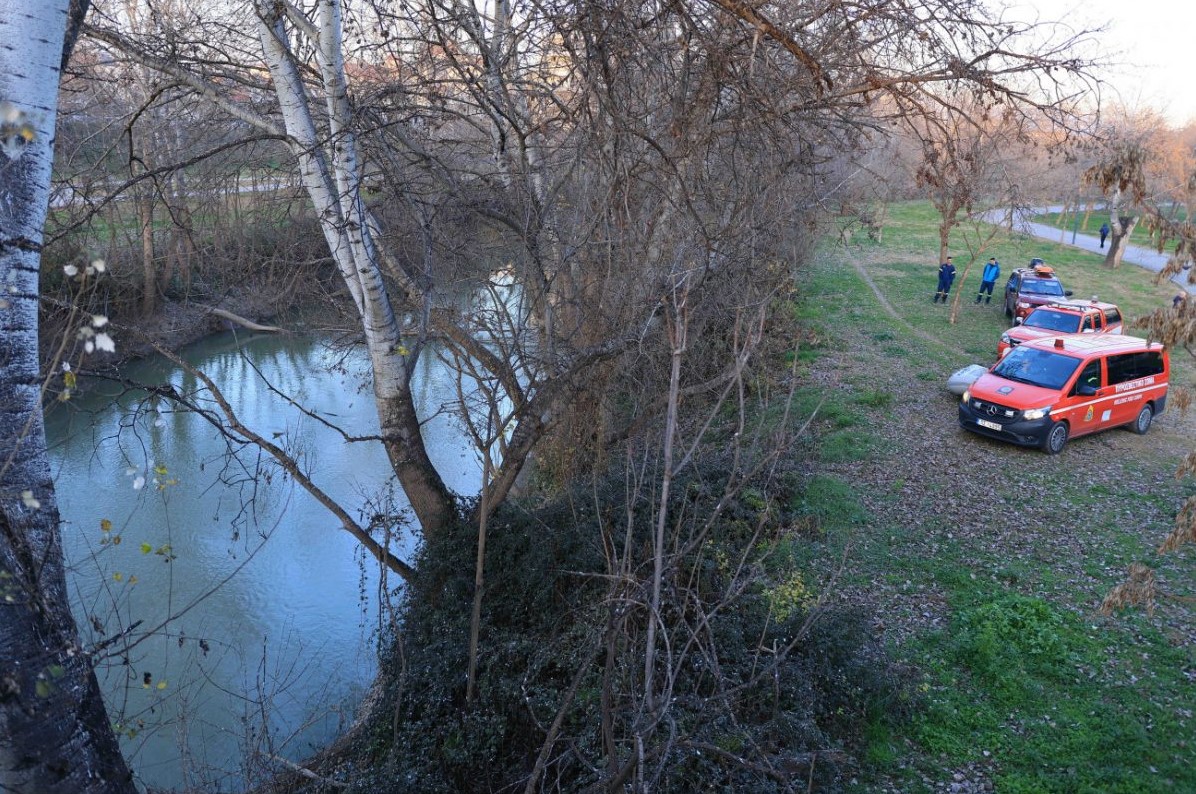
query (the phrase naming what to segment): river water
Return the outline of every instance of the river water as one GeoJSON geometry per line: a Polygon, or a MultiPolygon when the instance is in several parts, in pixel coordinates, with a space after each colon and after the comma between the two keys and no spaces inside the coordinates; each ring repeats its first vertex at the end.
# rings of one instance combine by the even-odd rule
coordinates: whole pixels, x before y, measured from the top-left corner
{"type": "MultiPolygon", "coordinates": [[[[374,674],[381,601],[396,594],[397,576],[384,581],[332,515],[252,447],[235,452],[204,418],[110,382],[90,381],[70,402],[47,417],[47,432],[64,523],[63,533],[75,610],[85,641],[108,644],[101,653],[100,680],[127,753],[143,786],[236,792],[270,756],[299,760],[331,739],[351,721],[354,708],[374,674]],[[137,643],[127,649],[122,632],[137,643]]],[[[376,442],[347,442],[340,433],[288,404],[275,390],[289,396],[314,415],[356,437],[378,432],[364,352],[337,350],[315,338],[226,334],[211,337],[185,351],[186,358],[214,378],[245,424],[289,450],[322,488],[353,513],[406,507],[401,492],[387,494],[392,477],[384,452],[376,442]]],[[[423,426],[433,460],[452,490],[473,495],[480,486],[480,465],[460,427],[443,411],[423,426]]],[[[425,356],[415,381],[426,417],[456,398],[452,382],[433,356],[425,356]]],[[[173,384],[181,392],[194,392],[200,385],[163,359],[149,359],[127,366],[122,375],[132,383],[173,384]]],[[[410,530],[393,541],[401,556],[409,558],[416,542],[410,530]]]]}

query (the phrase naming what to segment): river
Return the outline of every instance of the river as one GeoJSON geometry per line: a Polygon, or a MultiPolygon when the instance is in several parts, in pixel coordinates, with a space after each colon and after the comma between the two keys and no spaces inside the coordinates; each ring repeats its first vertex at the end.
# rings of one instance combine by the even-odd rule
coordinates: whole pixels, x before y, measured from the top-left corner
{"type": "MultiPolygon", "coordinates": [[[[374,673],[381,601],[396,596],[397,576],[384,581],[332,515],[255,448],[231,454],[225,439],[205,419],[111,382],[88,381],[70,403],[49,413],[47,433],[64,524],[63,534],[74,608],[86,642],[106,644],[97,673],[127,754],[143,787],[238,791],[275,756],[296,760],[325,744],[347,725],[374,673]],[[137,642],[126,650],[122,632],[137,642]]],[[[308,411],[354,436],[378,432],[364,351],[335,350],[320,339],[225,333],[186,349],[184,357],[214,378],[245,424],[289,449],[320,486],[354,513],[405,507],[401,493],[388,493],[392,477],[384,452],[376,442],[346,442],[341,434],[290,405],[274,391],[289,395],[308,411]]],[[[480,465],[461,429],[445,412],[424,424],[431,455],[450,488],[460,493],[475,494],[480,486],[480,465]]],[[[429,354],[415,378],[425,417],[455,399],[453,382],[429,354]]],[[[126,366],[122,374],[130,382],[174,385],[182,393],[199,385],[164,359],[148,359],[126,366]]],[[[396,540],[400,556],[409,557],[417,542],[410,532],[396,540]]]]}

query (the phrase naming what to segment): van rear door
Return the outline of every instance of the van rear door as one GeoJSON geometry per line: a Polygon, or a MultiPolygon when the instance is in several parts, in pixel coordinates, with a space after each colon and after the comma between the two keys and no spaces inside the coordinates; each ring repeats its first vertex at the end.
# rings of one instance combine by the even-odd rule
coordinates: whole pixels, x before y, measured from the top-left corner
{"type": "Polygon", "coordinates": [[[1110,402],[1111,417],[1107,426],[1127,424],[1136,418],[1143,404],[1159,391],[1159,386],[1164,380],[1163,375],[1164,371],[1163,354],[1161,350],[1148,350],[1130,353],[1115,354],[1107,356],[1108,383],[1112,398],[1110,402]]]}

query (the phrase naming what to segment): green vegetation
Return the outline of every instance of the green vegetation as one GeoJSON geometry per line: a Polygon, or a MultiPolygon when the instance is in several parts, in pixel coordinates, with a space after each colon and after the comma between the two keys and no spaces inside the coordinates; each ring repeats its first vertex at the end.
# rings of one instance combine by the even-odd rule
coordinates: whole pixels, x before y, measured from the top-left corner
{"type": "Polygon", "coordinates": [[[894,345],[919,352],[913,365],[933,362],[940,367],[992,362],[996,354],[996,339],[1009,324],[998,304],[1000,291],[1012,268],[1027,265],[1031,258],[1041,258],[1055,268],[1063,284],[1077,298],[1095,297],[1118,304],[1130,319],[1169,305],[1174,290],[1153,283],[1151,274],[1127,264],[1115,271],[1103,267],[1101,256],[1019,234],[1001,234],[987,248],[975,254],[952,248],[958,275],[952,290],[952,299],[961,298],[957,324],[949,324],[949,307],[931,303],[937,277],[937,215],[929,203],[919,202],[891,207],[882,245],[870,241],[828,254],[836,264],[821,267],[813,280],[800,290],[812,307],[799,312],[799,321],[809,313],[819,318],[821,337],[841,338],[849,327],[864,335],[869,347],[884,350],[894,345]],[[974,304],[984,262],[995,255],[1003,267],[992,304],[974,304]],[[882,295],[896,308],[897,319],[886,312],[851,263],[862,265],[882,295]],[[942,342],[938,345],[919,336],[918,332],[942,342]]]}
{"type": "MultiPolygon", "coordinates": [[[[969,363],[992,363],[997,336],[1008,324],[998,307],[972,305],[982,262],[994,254],[1003,264],[1002,284],[1010,269],[1038,256],[1056,267],[1067,289],[1120,304],[1130,319],[1167,304],[1170,289],[1152,283],[1152,274],[1127,264],[1115,272],[1103,268],[1099,256],[1004,233],[976,258],[955,250],[960,276],[952,292],[963,296],[957,324],[948,322],[949,307],[932,305],[937,249],[936,219],[928,204],[892,206],[884,243],[828,248],[800,291],[808,306],[819,306],[820,335],[837,341],[818,364],[845,373],[834,399],[858,416],[847,430],[830,421],[819,426],[820,462],[835,473],[812,472],[793,509],[816,518],[821,532],[814,547],[787,558],[810,574],[847,555],[839,585],[877,605],[887,624],[900,625],[891,650],[921,673],[922,706],[908,724],[877,716],[861,728],[866,746],[858,790],[924,791],[951,784],[953,774],[992,783],[997,792],[1139,792],[1196,790],[1190,750],[1196,742],[1189,677],[1196,665],[1190,613],[1174,604],[1152,616],[1137,611],[1106,619],[1096,609],[1133,560],[1149,560],[1175,591],[1190,592],[1195,582],[1184,554],[1158,558],[1153,552],[1191,486],[1171,475],[1187,445],[1178,430],[1157,426],[1142,446],[1122,430],[1078,442],[1059,459],[963,435],[955,426],[953,399],[938,387],[953,369],[969,363]],[[859,270],[868,276],[897,316],[883,308],[859,270]],[[1105,473],[1095,482],[1088,465],[1095,455],[1105,473]],[[869,480],[877,469],[890,471],[879,484],[869,480]],[[930,388],[935,395],[910,402],[930,388]]],[[[1187,355],[1175,355],[1173,381],[1189,381],[1193,369],[1187,355]]]]}
{"type": "Polygon", "coordinates": [[[1192,661],[1190,653],[1173,648],[1160,636],[1146,635],[1128,645],[1113,632],[1035,598],[976,588],[960,595],[950,630],[920,641],[912,648],[926,660],[933,694],[915,729],[916,740],[926,752],[944,755],[959,762],[993,760],[998,791],[1028,792],[1033,791],[1159,791],[1191,788],[1193,776],[1185,746],[1191,735],[1182,706],[1186,685],[1181,672],[1192,661]],[[1134,685],[1143,678],[1150,679],[1149,687],[1134,685]],[[1174,675],[1157,675],[1170,668],[1174,675]]]}
{"type": "MultiPolygon", "coordinates": [[[[643,666],[644,618],[619,606],[643,597],[636,587],[627,592],[606,568],[611,518],[636,515],[628,548],[646,547],[652,531],[650,500],[638,496],[630,506],[624,476],[614,474],[528,512],[511,505],[491,518],[482,619],[483,647],[475,703],[465,704],[461,671],[465,669],[476,533],[464,525],[426,543],[409,596],[402,604],[401,640],[393,643],[384,669],[391,670],[376,721],[354,747],[363,771],[351,791],[489,792],[522,783],[558,708],[571,750],[553,761],[553,775],[562,790],[581,790],[596,779],[592,761],[603,759],[601,727],[605,707],[620,721],[631,715],[623,704],[639,696],[634,683],[643,666]]],[[[867,519],[844,481],[817,477],[802,494],[794,491],[800,478],[789,473],[741,489],[705,543],[677,560],[688,597],[671,602],[663,631],[673,632],[669,713],[685,749],[661,761],[661,790],[777,791],[777,777],[762,774],[758,763],[734,763],[725,753],[789,765],[802,780],[824,791],[843,779],[849,753],[861,752],[862,728],[889,716],[900,721],[915,704],[907,668],[892,665],[876,641],[868,613],[855,607],[818,605],[826,577],[802,573],[815,521],[836,532],[867,519]]],[[[728,460],[712,453],[679,487],[670,513],[704,516],[723,493],[728,460]]]]}
{"type": "MultiPolygon", "coordinates": [[[[1069,241],[1072,232],[1077,230],[1079,234],[1098,235],[1101,224],[1108,220],[1108,213],[1095,210],[1088,217],[1085,224],[1085,214],[1082,210],[1079,214],[1069,212],[1065,214],[1056,212],[1045,213],[1035,216],[1035,221],[1060,229],[1063,234],[1062,240],[1069,241]]],[[[1150,234],[1145,223],[1140,221],[1136,226],[1130,237],[1131,244],[1147,247],[1152,246],[1150,234]]],[[[1177,220],[1191,219],[1189,214],[1181,207],[1171,207],[1177,220]]]]}

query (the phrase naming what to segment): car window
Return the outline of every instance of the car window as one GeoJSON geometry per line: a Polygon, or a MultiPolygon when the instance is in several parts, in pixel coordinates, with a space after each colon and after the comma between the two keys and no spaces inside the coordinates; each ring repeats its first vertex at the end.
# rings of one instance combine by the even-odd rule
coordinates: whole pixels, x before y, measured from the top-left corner
{"type": "Polygon", "coordinates": [[[1108,357],[1108,379],[1110,385],[1118,384],[1133,379],[1132,370],[1133,365],[1132,354],[1122,354],[1108,357]]]}
{"type": "Polygon", "coordinates": [[[1146,351],[1136,354],[1137,359],[1135,363],[1140,377],[1144,377],[1162,374],[1163,370],[1163,357],[1161,351],[1146,351]]]}
{"type": "Polygon", "coordinates": [[[1108,358],[1108,385],[1113,385],[1149,376],[1161,374],[1163,370],[1163,359],[1161,351],[1145,351],[1141,352],[1115,355],[1108,358]]]}
{"type": "Polygon", "coordinates": [[[1097,389],[1101,388],[1101,360],[1097,359],[1090,362],[1086,365],[1077,379],[1073,388],[1072,395],[1076,394],[1079,386],[1084,385],[1090,386],[1097,389]]]}
{"type": "Polygon", "coordinates": [[[1028,327],[1038,328],[1066,333],[1076,333],[1079,328],[1079,315],[1050,309],[1039,308],[1030,313],[1023,324],[1028,327]]]}
{"type": "Polygon", "coordinates": [[[1021,286],[1021,291],[1029,294],[1055,296],[1062,296],[1065,294],[1060,282],[1056,280],[1031,279],[1025,281],[1021,286]]]}
{"type": "Polygon", "coordinates": [[[1104,320],[1102,315],[1098,312],[1091,316],[1092,318],[1093,326],[1097,332],[1104,329],[1104,320]]]}
{"type": "Polygon", "coordinates": [[[1081,363],[1080,359],[1067,355],[1025,346],[1019,346],[1014,348],[991,370],[994,374],[1012,380],[1051,389],[1059,389],[1064,386],[1081,363]]]}
{"type": "Polygon", "coordinates": [[[1089,315],[1085,316],[1081,330],[1084,331],[1092,331],[1093,329],[1092,317],[1089,315]]]}
{"type": "Polygon", "coordinates": [[[1114,308],[1106,311],[1106,324],[1110,325],[1121,322],[1121,318],[1118,309],[1114,308]]]}

